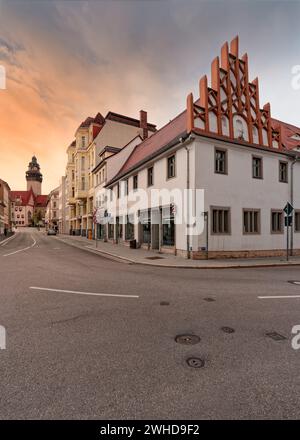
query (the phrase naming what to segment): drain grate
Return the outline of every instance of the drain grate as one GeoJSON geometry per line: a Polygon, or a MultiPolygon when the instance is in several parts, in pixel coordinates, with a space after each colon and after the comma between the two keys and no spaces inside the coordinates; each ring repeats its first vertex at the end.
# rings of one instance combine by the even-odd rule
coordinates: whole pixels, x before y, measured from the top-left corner
{"type": "Polygon", "coordinates": [[[152,256],[150,257],[146,257],[146,259],[153,260],[164,259],[164,257],[156,256],[152,256]]]}
{"type": "Polygon", "coordinates": [[[204,367],[205,363],[203,359],[198,358],[194,357],[193,357],[186,359],[186,362],[189,367],[196,368],[200,368],[204,367]]]}
{"type": "Polygon", "coordinates": [[[280,341],[288,339],[286,337],[274,331],[275,332],[270,332],[266,333],[266,336],[271,338],[272,339],[276,341],[280,341]]]}
{"type": "Polygon", "coordinates": [[[235,331],[236,330],[232,328],[227,326],[223,326],[222,328],[221,326],[221,330],[226,333],[231,334],[229,333],[234,333],[235,331]]]}
{"type": "Polygon", "coordinates": [[[200,342],[200,337],[199,337],[195,335],[179,335],[175,337],[175,342],[185,345],[194,345],[200,342]]]}
{"type": "Polygon", "coordinates": [[[208,302],[212,302],[217,301],[215,299],[210,297],[205,297],[207,298],[203,298],[203,300],[208,302]]]}
{"type": "Polygon", "coordinates": [[[170,303],[166,301],[161,301],[160,304],[162,306],[168,306],[170,303]]]}

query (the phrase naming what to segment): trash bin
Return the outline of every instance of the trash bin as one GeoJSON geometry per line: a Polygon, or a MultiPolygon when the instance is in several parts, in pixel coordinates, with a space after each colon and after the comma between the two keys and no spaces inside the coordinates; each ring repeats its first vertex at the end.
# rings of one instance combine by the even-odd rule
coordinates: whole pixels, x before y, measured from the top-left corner
{"type": "Polygon", "coordinates": [[[135,240],[130,240],[130,248],[132,249],[136,249],[136,240],[134,239],[135,240]]]}

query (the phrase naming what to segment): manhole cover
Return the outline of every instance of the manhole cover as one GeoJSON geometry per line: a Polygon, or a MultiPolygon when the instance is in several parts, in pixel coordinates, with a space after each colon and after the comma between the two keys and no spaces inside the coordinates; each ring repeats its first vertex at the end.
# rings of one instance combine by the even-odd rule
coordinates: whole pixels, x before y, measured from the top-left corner
{"type": "Polygon", "coordinates": [[[216,300],[214,298],[206,297],[208,298],[203,298],[204,300],[208,302],[212,302],[216,300]]]}
{"type": "Polygon", "coordinates": [[[221,330],[226,333],[234,333],[235,331],[233,328],[225,326],[221,327],[221,330]]]}
{"type": "Polygon", "coordinates": [[[161,301],[160,304],[162,306],[168,306],[170,303],[166,301],[161,301]]]}
{"type": "Polygon", "coordinates": [[[192,357],[187,359],[186,362],[189,367],[196,368],[200,368],[204,367],[205,363],[204,360],[200,359],[201,358],[192,357]]]}
{"type": "Polygon", "coordinates": [[[199,337],[195,335],[178,335],[177,337],[176,335],[175,341],[180,344],[187,345],[194,345],[200,342],[200,337],[199,337]]]}
{"type": "Polygon", "coordinates": [[[280,341],[288,339],[286,337],[276,332],[269,332],[265,334],[267,335],[266,336],[271,338],[276,341],[280,341]]]}
{"type": "Polygon", "coordinates": [[[164,259],[164,257],[157,256],[153,256],[151,257],[146,257],[146,259],[153,260],[164,259]]]}

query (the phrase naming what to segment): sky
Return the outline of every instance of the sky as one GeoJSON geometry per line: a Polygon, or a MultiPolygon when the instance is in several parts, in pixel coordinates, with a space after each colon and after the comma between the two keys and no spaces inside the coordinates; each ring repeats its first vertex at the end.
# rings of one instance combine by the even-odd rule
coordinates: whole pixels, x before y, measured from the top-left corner
{"type": "Polygon", "coordinates": [[[37,156],[44,177],[43,193],[47,194],[58,185],[60,177],[65,173],[66,149],[73,139],[75,131],[83,119],[99,112],[104,115],[110,110],[137,118],[141,109],[147,110],[149,121],[161,127],[185,108],[186,96],[191,90],[198,97],[198,80],[205,74],[209,74],[211,61],[219,54],[222,44],[239,34],[241,55],[247,51],[249,58],[250,80],[258,76],[260,81],[260,105],[270,101],[272,117],[300,126],[300,91],[292,87],[292,67],[300,64],[300,1],[218,0],[92,0],[88,1],[76,0],[0,0],[0,65],[6,69],[6,90],[0,90],[0,177],[8,182],[12,189],[26,189],[25,172],[33,153],[37,156]]]}

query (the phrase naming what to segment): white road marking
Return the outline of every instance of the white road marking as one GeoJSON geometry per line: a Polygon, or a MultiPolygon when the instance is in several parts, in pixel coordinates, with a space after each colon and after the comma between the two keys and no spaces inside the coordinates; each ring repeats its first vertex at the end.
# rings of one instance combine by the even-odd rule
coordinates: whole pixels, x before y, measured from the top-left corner
{"type": "Polygon", "coordinates": [[[99,296],[114,297],[134,298],[139,298],[139,296],[135,295],[112,294],[104,293],[84,292],[80,291],[66,290],[49,288],[39,287],[30,287],[30,289],[35,290],[49,291],[56,292],[67,293],[71,293],[81,295],[99,296]]]}
{"type": "Polygon", "coordinates": [[[16,251],[6,254],[2,255],[5,257],[16,254],[20,252],[25,251],[34,247],[36,244],[37,243],[33,236],[31,234],[32,241],[33,239],[33,243],[32,245],[25,248],[20,249],[16,251]]]}
{"type": "Polygon", "coordinates": [[[281,296],[258,296],[258,299],[283,299],[296,298],[300,298],[300,295],[283,295],[281,296]]]}
{"type": "Polygon", "coordinates": [[[0,243],[0,246],[4,246],[10,241],[16,237],[17,233],[14,234],[14,235],[4,240],[0,243]]]}

